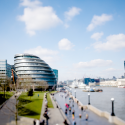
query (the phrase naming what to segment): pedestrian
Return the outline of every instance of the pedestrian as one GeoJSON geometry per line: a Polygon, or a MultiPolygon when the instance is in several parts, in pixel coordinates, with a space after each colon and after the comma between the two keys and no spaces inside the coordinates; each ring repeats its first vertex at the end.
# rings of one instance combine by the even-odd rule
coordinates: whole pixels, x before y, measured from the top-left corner
{"type": "Polygon", "coordinates": [[[44,116],[46,119],[46,125],[48,125],[48,121],[49,117],[46,111],[44,114],[44,116]]]}
{"type": "Polygon", "coordinates": [[[88,121],[88,117],[89,117],[87,113],[86,115],[86,121],[88,121]]]}
{"type": "Polygon", "coordinates": [[[73,119],[72,125],[76,125],[76,121],[73,119]]]}
{"type": "Polygon", "coordinates": [[[65,111],[65,115],[67,115],[67,108],[65,111]]]}
{"type": "Polygon", "coordinates": [[[66,119],[65,119],[63,123],[65,124],[63,125],[69,125],[66,119]]]}
{"type": "Polygon", "coordinates": [[[36,125],[36,120],[34,118],[33,125],[36,125]]]}
{"type": "Polygon", "coordinates": [[[48,108],[46,106],[45,111],[46,112],[48,112],[48,108]]]}
{"type": "Polygon", "coordinates": [[[44,120],[40,120],[40,125],[44,125],[45,121],[44,120]]]}
{"type": "Polygon", "coordinates": [[[75,111],[73,109],[72,115],[75,115],[75,111]]]}
{"type": "Polygon", "coordinates": [[[38,96],[39,98],[39,93],[38,96]]]}
{"type": "Polygon", "coordinates": [[[71,107],[69,107],[69,111],[71,112],[71,107]]]}

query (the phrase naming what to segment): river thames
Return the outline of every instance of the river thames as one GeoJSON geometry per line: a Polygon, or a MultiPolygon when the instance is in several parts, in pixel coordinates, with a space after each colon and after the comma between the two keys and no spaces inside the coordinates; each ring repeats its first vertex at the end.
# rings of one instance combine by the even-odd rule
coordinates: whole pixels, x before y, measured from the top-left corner
{"type": "MultiPolygon", "coordinates": [[[[99,109],[103,111],[107,111],[107,112],[111,113],[111,98],[114,98],[115,99],[114,103],[114,107],[115,115],[125,121],[125,88],[109,87],[98,87],[100,86],[94,88],[99,88],[103,90],[103,92],[90,92],[90,101],[91,105],[92,105],[99,109]]],[[[88,103],[88,92],[83,92],[82,90],[84,89],[75,89],[72,88],[71,90],[73,95],[75,95],[74,89],[75,90],[76,90],[76,97],[83,105],[87,105],[88,103]]]]}

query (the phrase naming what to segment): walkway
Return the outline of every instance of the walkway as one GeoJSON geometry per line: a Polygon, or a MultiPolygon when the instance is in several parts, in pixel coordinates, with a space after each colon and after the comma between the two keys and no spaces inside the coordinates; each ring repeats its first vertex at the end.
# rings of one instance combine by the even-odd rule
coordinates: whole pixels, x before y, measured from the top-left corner
{"type": "MultiPolygon", "coordinates": [[[[63,113],[62,115],[59,109],[59,108],[56,107],[56,104],[54,100],[53,100],[51,95],[50,95],[54,108],[48,108],[48,114],[50,118],[48,122],[48,125],[65,125],[63,124],[64,118],[63,114],[64,115],[63,111],[62,113],[63,113]]],[[[43,114],[45,110],[45,96],[44,96],[42,108],[41,115],[41,119],[45,119],[43,116],[43,114]]]]}
{"type": "MultiPolygon", "coordinates": [[[[75,112],[75,120],[77,124],[77,125],[81,125],[85,124],[86,125],[114,125],[116,124],[109,123],[107,119],[103,117],[101,117],[97,115],[88,109],[84,112],[81,111],[78,106],[77,103],[74,102],[74,107],[72,107],[72,111],[74,108],[75,112]],[[87,121],[85,121],[85,115],[88,114],[89,116],[89,120],[87,121]],[[80,114],[82,114],[82,118],[80,120],[79,115],[80,114]]],[[[64,113],[65,111],[65,103],[67,103],[71,105],[72,105],[73,102],[69,103],[69,97],[68,96],[65,100],[65,95],[64,93],[60,92],[60,93],[55,94],[54,98],[55,97],[57,102],[62,109],[64,113]],[[64,94],[64,95],[63,97],[59,95],[63,95],[64,94]]],[[[67,117],[72,124],[72,112],[71,115],[68,111],[67,117]]]]}
{"type": "MultiPolygon", "coordinates": [[[[0,111],[0,125],[6,125],[6,124],[11,122],[11,121],[15,120],[15,114],[12,112],[15,112],[15,108],[16,100],[14,94],[7,102],[0,111]]],[[[17,96],[18,96],[22,93],[18,93],[17,96]]]]}

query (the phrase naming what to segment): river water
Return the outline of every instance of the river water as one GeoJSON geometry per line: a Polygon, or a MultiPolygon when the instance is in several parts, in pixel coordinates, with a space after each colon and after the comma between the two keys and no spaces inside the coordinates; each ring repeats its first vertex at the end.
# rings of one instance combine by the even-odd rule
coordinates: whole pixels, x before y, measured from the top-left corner
{"type": "MultiPolygon", "coordinates": [[[[91,105],[92,105],[99,109],[103,111],[107,111],[107,112],[111,113],[111,98],[114,98],[115,99],[114,104],[114,109],[115,115],[125,121],[125,88],[109,87],[97,87],[95,88],[99,88],[103,90],[103,92],[90,92],[90,101],[91,105]]],[[[75,97],[75,93],[74,90],[76,90],[76,97],[83,105],[87,105],[88,103],[88,92],[84,92],[82,91],[83,89],[73,89],[72,87],[72,95],[74,95],[75,97]]]]}

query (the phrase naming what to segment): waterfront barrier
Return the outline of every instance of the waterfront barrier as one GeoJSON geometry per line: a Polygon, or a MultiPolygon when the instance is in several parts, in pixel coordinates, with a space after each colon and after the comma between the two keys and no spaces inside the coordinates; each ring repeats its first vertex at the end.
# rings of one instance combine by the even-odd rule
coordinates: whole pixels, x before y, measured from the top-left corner
{"type": "Polygon", "coordinates": [[[72,92],[67,91],[70,96],[71,97],[72,97],[74,101],[78,103],[79,106],[84,108],[85,110],[87,108],[93,112],[101,117],[103,117],[107,118],[110,123],[113,123],[119,125],[125,125],[125,121],[124,121],[116,116],[111,116],[111,114],[105,111],[102,111],[91,105],[84,105],[76,98],[70,93],[72,92]]]}

